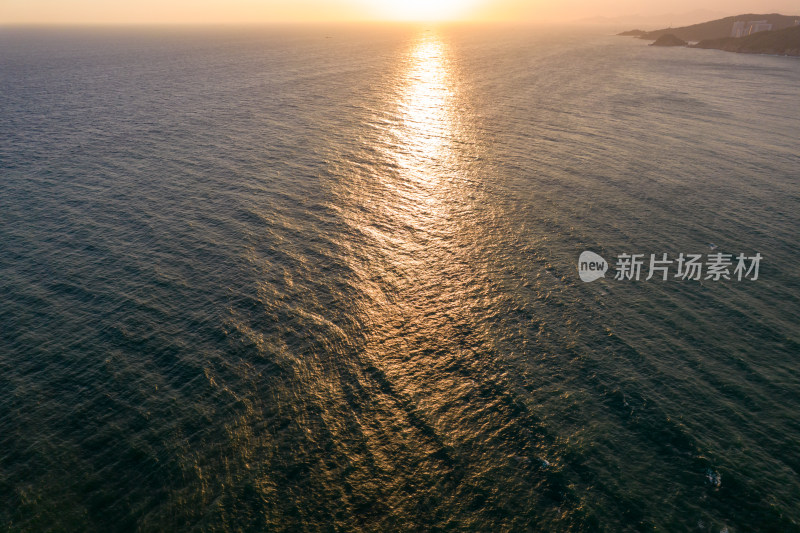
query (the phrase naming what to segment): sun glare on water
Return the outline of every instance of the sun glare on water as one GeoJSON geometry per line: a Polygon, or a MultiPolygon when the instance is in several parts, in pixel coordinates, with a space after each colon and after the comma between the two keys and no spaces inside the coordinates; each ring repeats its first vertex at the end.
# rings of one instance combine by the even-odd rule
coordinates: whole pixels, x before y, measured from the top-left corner
{"type": "Polygon", "coordinates": [[[471,0],[370,0],[380,17],[391,20],[402,21],[438,21],[455,20],[465,17],[474,4],[471,0]]]}

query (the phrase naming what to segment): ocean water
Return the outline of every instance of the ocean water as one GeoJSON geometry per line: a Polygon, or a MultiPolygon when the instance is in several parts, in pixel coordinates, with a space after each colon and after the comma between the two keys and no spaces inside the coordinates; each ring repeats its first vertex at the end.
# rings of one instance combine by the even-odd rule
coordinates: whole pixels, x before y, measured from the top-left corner
{"type": "Polygon", "coordinates": [[[643,41],[569,29],[386,26],[220,29],[1,29],[0,44],[0,531],[800,531],[800,285],[797,248],[800,223],[800,60],[648,46],[643,41]],[[763,255],[758,280],[613,280],[613,265],[620,253],[713,253],[763,255]],[[606,278],[586,284],[578,277],[578,254],[591,249],[612,264],[606,278]]]}

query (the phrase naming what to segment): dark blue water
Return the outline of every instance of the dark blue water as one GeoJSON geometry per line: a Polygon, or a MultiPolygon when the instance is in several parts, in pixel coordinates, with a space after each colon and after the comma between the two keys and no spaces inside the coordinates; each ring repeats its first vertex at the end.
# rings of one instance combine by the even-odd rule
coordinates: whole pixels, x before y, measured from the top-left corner
{"type": "Polygon", "coordinates": [[[114,30],[2,29],[0,42],[0,529],[14,531],[330,531],[451,530],[464,531],[798,531],[800,518],[800,284],[798,280],[800,63],[790,58],[740,55],[715,51],[650,48],[640,41],[567,30],[392,27],[114,30]],[[578,278],[577,255],[591,249],[611,262],[621,253],[713,253],[763,255],[758,280],[612,280],[584,283],[578,278]]]}

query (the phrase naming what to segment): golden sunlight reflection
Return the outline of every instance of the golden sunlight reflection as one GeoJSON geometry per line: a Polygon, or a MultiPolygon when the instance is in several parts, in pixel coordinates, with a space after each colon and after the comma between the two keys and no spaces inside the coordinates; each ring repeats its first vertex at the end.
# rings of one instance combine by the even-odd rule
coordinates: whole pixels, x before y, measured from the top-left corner
{"type": "MultiPolygon", "coordinates": [[[[478,342],[484,332],[472,324],[476,281],[488,279],[481,249],[485,227],[478,220],[486,203],[481,185],[482,157],[466,74],[446,34],[428,31],[418,33],[393,58],[392,66],[380,80],[385,90],[377,92],[375,105],[364,108],[364,119],[358,125],[352,150],[330,160],[333,186],[331,206],[349,226],[350,237],[339,242],[359,296],[352,302],[367,338],[359,357],[370,369],[363,379],[367,386],[376,388],[386,428],[364,428],[372,449],[381,449],[387,428],[407,424],[418,427],[417,420],[410,421],[404,405],[417,404],[422,412],[435,412],[454,395],[472,394],[477,386],[475,380],[437,374],[442,365],[453,365],[473,357],[466,344],[478,342]]],[[[424,420],[425,430],[451,436],[458,434],[459,416],[424,420]]],[[[431,453],[413,436],[410,446],[431,453]]]]}
{"type": "Polygon", "coordinates": [[[452,83],[449,73],[445,45],[435,37],[429,36],[417,43],[410,56],[406,85],[400,107],[404,120],[404,131],[401,132],[400,139],[409,148],[412,159],[417,160],[415,164],[408,159],[404,162],[413,167],[421,163],[433,163],[445,157],[445,140],[452,131],[454,126],[451,115],[452,83]]]}
{"type": "Polygon", "coordinates": [[[433,33],[427,32],[413,46],[406,59],[406,69],[398,103],[399,124],[394,133],[394,146],[389,155],[395,159],[406,184],[415,188],[418,202],[431,205],[443,191],[430,190],[443,186],[443,181],[452,178],[453,162],[453,151],[452,140],[458,128],[454,102],[454,83],[446,44],[433,33]]]}
{"type": "Polygon", "coordinates": [[[359,150],[337,164],[334,172],[348,177],[347,186],[336,190],[351,200],[338,208],[359,234],[367,235],[391,263],[419,271],[428,267],[417,262],[436,249],[448,254],[454,238],[464,232],[463,224],[472,220],[470,213],[477,203],[475,185],[480,169],[480,160],[468,95],[459,82],[461,73],[456,67],[458,63],[447,39],[435,30],[416,33],[406,49],[397,53],[394,70],[385,77],[389,90],[381,92],[382,100],[367,117],[359,134],[359,150]],[[354,209],[343,209],[352,202],[354,209]]]}
{"type": "MultiPolygon", "coordinates": [[[[358,237],[347,256],[362,298],[357,305],[370,334],[361,356],[373,369],[365,379],[374,381],[387,393],[383,410],[391,427],[407,423],[409,417],[402,405],[417,405],[421,412],[438,413],[451,397],[473,395],[478,384],[471,378],[441,373],[442,366],[459,365],[473,357],[470,347],[481,341],[485,332],[472,323],[476,296],[477,280],[488,279],[481,249],[485,228],[478,219],[485,204],[481,183],[482,161],[466,71],[459,68],[462,63],[447,34],[434,31],[419,32],[396,57],[395,66],[386,78],[385,98],[369,117],[360,145],[362,149],[348,159],[341,174],[348,176],[345,194],[350,201],[340,203],[342,215],[358,237]]],[[[424,420],[425,430],[452,439],[462,431],[458,412],[424,420]]],[[[381,432],[374,433],[375,442],[380,442],[381,432]]],[[[415,447],[426,445],[413,438],[415,447]]]]}

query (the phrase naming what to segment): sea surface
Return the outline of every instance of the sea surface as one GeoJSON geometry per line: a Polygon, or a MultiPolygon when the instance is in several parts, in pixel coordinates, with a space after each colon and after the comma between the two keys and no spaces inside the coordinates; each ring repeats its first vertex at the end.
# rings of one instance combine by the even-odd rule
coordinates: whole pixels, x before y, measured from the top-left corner
{"type": "Polygon", "coordinates": [[[0,28],[0,531],[217,531],[645,531],[800,532],[800,148],[800,60],[681,48],[663,49],[596,30],[461,26],[317,26],[246,28],[0,28]],[[762,255],[758,279],[646,278],[651,254],[762,255]],[[585,284],[578,276],[578,255],[589,249],[610,263],[606,278],[585,284]],[[613,279],[619,254],[645,254],[641,279],[613,279]]]}

